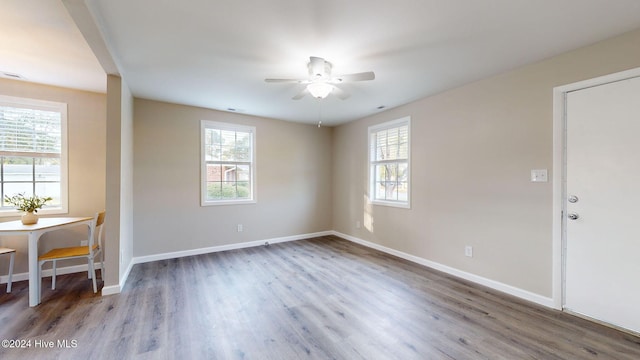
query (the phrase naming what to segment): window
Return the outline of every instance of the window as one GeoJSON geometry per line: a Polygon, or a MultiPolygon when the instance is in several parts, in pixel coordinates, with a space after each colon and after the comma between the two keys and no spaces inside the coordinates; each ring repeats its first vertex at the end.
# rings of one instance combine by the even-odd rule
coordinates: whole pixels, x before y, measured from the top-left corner
{"type": "Polygon", "coordinates": [[[67,104],[61,103],[12,97],[0,95],[0,193],[2,200],[0,208],[0,216],[14,216],[18,213],[13,206],[5,202],[5,196],[12,196],[22,192],[26,196],[36,195],[52,198],[39,213],[67,213],[67,153],[66,142],[67,104]]]}
{"type": "Polygon", "coordinates": [[[255,203],[255,128],[251,127],[203,120],[201,124],[201,156],[202,160],[201,201],[201,206],[244,203],[255,203]]]}
{"type": "Polygon", "coordinates": [[[410,116],[400,119],[369,127],[369,157],[370,175],[369,179],[370,185],[370,201],[375,204],[409,208],[410,204],[410,116]]]}

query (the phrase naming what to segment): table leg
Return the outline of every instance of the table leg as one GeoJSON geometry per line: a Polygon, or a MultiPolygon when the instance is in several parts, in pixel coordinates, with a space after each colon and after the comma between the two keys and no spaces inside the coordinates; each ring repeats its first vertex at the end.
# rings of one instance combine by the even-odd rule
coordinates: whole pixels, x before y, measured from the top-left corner
{"type": "Polygon", "coordinates": [[[29,306],[34,307],[40,303],[40,285],[41,287],[38,271],[38,241],[41,234],[37,231],[33,231],[29,233],[28,240],[29,277],[29,306]]]}

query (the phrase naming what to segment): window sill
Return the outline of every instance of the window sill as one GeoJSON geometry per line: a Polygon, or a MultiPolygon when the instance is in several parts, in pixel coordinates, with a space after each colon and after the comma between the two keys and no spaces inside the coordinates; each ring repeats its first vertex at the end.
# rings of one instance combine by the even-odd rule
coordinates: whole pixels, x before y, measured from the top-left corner
{"type": "MultiPolygon", "coordinates": [[[[36,214],[39,216],[54,215],[66,214],[69,212],[65,209],[61,207],[57,208],[40,209],[36,214]]],[[[16,210],[0,210],[0,218],[10,217],[14,217],[19,218],[24,212],[16,210]]]]}
{"type": "Polygon", "coordinates": [[[407,209],[411,209],[410,203],[408,202],[404,203],[402,202],[386,201],[376,200],[372,200],[371,199],[370,204],[383,206],[400,208],[407,209]]]}
{"type": "Polygon", "coordinates": [[[253,199],[249,200],[232,200],[210,201],[202,201],[201,203],[201,207],[215,206],[226,205],[240,205],[253,204],[257,203],[257,200],[253,199]]]}

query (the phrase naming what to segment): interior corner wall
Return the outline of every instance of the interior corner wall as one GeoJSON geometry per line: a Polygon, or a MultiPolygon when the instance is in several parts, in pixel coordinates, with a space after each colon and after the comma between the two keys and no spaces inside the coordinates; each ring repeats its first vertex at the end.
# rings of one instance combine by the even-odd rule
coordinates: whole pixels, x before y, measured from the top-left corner
{"type": "MultiPolygon", "coordinates": [[[[0,79],[0,94],[10,96],[67,103],[68,151],[68,181],[69,211],[67,216],[91,216],[105,207],[106,135],[106,98],[105,94],[38,84],[18,80],[0,79]]],[[[81,239],[86,238],[86,230],[80,227],[76,229],[62,230],[43,235],[39,243],[40,252],[45,252],[55,247],[68,246],[76,246],[81,239]]],[[[11,237],[3,236],[0,240],[0,245],[15,248],[17,253],[14,269],[15,274],[26,274],[28,270],[28,248],[26,238],[22,236],[11,237]]],[[[0,221],[16,220],[20,218],[2,217],[0,221]]],[[[0,266],[3,276],[7,273],[8,267],[0,266]]],[[[67,261],[63,266],[75,265],[73,261],[67,261]]],[[[76,264],[84,264],[81,260],[76,264]]]]}
{"type": "Polygon", "coordinates": [[[133,241],[133,197],[132,193],[133,175],[133,99],[125,82],[119,76],[107,75],[107,149],[106,160],[107,164],[106,183],[106,207],[107,215],[105,223],[105,254],[106,270],[104,279],[106,288],[113,287],[119,287],[125,280],[127,266],[131,262],[133,241]]]}
{"type": "Polygon", "coordinates": [[[531,183],[531,169],[549,169],[549,180],[553,163],[553,88],[559,86],[640,66],[640,29],[608,40],[386,111],[339,127],[334,130],[333,167],[333,227],[338,232],[464,272],[549,298],[552,294],[552,183],[531,183]],[[411,184],[412,208],[407,209],[368,205],[367,128],[372,125],[411,115],[411,184]],[[473,246],[473,257],[465,257],[464,246],[473,246]],[[356,221],[364,226],[357,229],[356,221]]]}
{"type": "Polygon", "coordinates": [[[134,230],[134,257],[155,256],[210,248],[331,231],[331,146],[332,128],[296,123],[136,98],[134,109],[134,230]],[[201,171],[200,154],[200,120],[208,120],[252,126],[256,128],[256,187],[257,202],[253,204],[200,206],[201,171]],[[243,224],[243,232],[238,231],[238,224],[243,224]]]}

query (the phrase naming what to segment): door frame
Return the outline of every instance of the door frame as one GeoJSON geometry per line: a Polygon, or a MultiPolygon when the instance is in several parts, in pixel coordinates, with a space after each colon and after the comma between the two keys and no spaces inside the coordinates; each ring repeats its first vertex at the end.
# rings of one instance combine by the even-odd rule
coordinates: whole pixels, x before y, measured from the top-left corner
{"type": "Polygon", "coordinates": [[[566,112],[566,93],[606,84],[636,77],[640,77],[640,67],[628,70],[556,87],[553,90],[553,167],[552,172],[553,194],[552,249],[552,299],[554,308],[561,310],[564,306],[565,300],[565,271],[566,249],[566,198],[566,137],[567,133],[566,112]]]}

